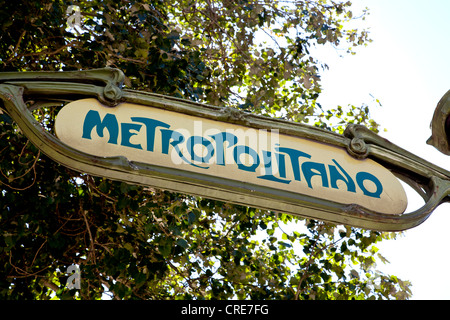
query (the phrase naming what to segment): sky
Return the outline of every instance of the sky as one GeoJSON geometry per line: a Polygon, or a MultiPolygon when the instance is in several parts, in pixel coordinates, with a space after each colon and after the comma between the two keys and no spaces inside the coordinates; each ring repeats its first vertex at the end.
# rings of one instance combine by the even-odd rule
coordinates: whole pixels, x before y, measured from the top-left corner
{"type": "MultiPolygon", "coordinates": [[[[370,13],[365,21],[355,21],[356,25],[364,26],[369,29],[372,42],[366,47],[359,48],[356,55],[350,55],[334,50],[329,50],[324,53],[326,62],[331,69],[322,73],[322,94],[320,102],[324,108],[350,104],[359,105],[366,103],[372,106],[370,115],[388,131],[382,131],[378,134],[414,154],[445,169],[450,171],[450,158],[425,143],[431,134],[430,125],[434,111],[440,99],[450,88],[450,0],[353,0],[353,16],[357,17],[364,7],[368,7],[370,13]],[[375,107],[372,97],[380,100],[382,107],[375,107]]],[[[385,240],[379,245],[380,253],[391,262],[387,265],[378,262],[377,269],[385,273],[391,274],[412,282],[413,300],[450,300],[450,277],[449,273],[450,259],[450,204],[443,204],[421,225],[403,232],[396,240],[385,240]]],[[[407,190],[409,204],[408,213],[421,206],[420,198],[407,190]]]]}

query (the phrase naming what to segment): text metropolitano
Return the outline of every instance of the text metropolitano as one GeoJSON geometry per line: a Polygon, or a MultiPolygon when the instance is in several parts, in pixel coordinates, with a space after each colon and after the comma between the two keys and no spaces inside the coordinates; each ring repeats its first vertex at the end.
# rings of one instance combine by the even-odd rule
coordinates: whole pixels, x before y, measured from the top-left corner
{"type": "Polygon", "coordinates": [[[102,118],[97,110],[89,110],[84,118],[82,138],[91,140],[93,130],[100,137],[104,137],[104,130],[108,131],[109,137],[107,143],[150,152],[160,152],[165,155],[169,155],[169,152],[175,152],[181,162],[207,170],[214,164],[221,166],[234,165],[240,170],[256,173],[258,168],[263,172],[255,178],[276,182],[282,184],[289,184],[293,181],[306,181],[308,188],[313,188],[312,178],[317,175],[321,182],[322,187],[338,189],[338,181],[342,181],[346,187],[346,191],[355,193],[358,187],[367,197],[379,198],[383,191],[383,185],[375,175],[364,171],[357,172],[354,176],[350,176],[344,168],[335,159],[331,159],[332,164],[312,161],[312,155],[297,149],[284,147],[277,143],[274,148],[267,150],[243,143],[233,130],[228,130],[207,135],[192,135],[186,130],[172,130],[170,124],[156,119],[145,117],[131,117],[131,122],[119,122],[113,113],[108,113],[102,118]],[[143,148],[141,143],[132,142],[134,135],[145,135],[146,144],[143,148]],[[160,148],[155,148],[156,136],[160,137],[160,148]],[[369,191],[365,184],[366,181],[370,181],[372,186],[369,191]],[[290,166],[291,175],[287,178],[288,166],[290,166]],[[147,130],[142,130],[143,126],[147,130]]]}

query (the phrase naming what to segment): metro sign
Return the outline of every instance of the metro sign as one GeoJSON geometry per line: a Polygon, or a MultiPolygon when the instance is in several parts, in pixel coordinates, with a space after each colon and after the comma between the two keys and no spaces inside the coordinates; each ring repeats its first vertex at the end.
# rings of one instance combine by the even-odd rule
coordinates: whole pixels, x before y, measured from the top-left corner
{"type": "Polygon", "coordinates": [[[394,145],[361,126],[349,126],[343,135],[298,123],[245,113],[231,108],[221,108],[150,93],[120,89],[123,75],[119,70],[107,68],[80,72],[0,73],[0,93],[5,109],[33,143],[50,157],[70,168],[91,174],[125,182],[150,186],[223,201],[337,223],[378,230],[403,230],[421,224],[450,193],[450,174],[394,145]],[[24,101],[32,99],[46,105],[55,101],[57,105],[71,99],[56,115],[55,136],[44,130],[31,115],[24,101]],[[405,213],[407,202],[406,194],[397,177],[411,185],[427,202],[423,207],[411,213],[405,213]]]}
{"type": "Polygon", "coordinates": [[[343,149],[272,131],[251,128],[202,118],[135,104],[122,103],[113,108],[102,105],[96,99],[86,99],[69,103],[58,114],[55,125],[57,137],[62,141],[75,149],[94,155],[102,157],[124,156],[130,161],[193,172],[232,180],[247,185],[251,190],[251,185],[263,186],[296,194],[312,196],[345,204],[356,203],[367,208],[388,214],[402,214],[406,208],[407,200],[402,186],[392,173],[370,159],[360,160],[354,159],[343,149]]]}

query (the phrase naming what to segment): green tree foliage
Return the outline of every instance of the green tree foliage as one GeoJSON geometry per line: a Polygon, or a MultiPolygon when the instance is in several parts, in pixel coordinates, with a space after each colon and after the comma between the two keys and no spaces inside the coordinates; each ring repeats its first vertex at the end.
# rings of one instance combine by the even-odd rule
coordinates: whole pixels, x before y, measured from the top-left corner
{"type": "MultiPolygon", "coordinates": [[[[401,299],[410,296],[409,282],[376,271],[375,264],[386,260],[377,252],[376,243],[393,235],[324,223],[155,189],[133,186],[72,171],[50,160],[26,139],[8,115],[4,113],[0,115],[0,262],[0,297],[11,299],[100,299],[104,294],[119,299],[401,299]],[[80,290],[67,288],[67,267],[77,264],[81,271],[80,290]]],[[[319,46],[330,45],[352,52],[354,47],[366,44],[369,40],[366,32],[345,28],[352,17],[349,3],[330,1],[192,0],[156,1],[47,1],[3,1],[0,12],[0,71],[59,70],[76,70],[112,66],[125,71],[127,87],[190,99],[211,104],[235,107],[251,112],[309,123],[339,132],[347,122],[361,123],[376,131],[379,125],[370,118],[368,106],[324,109],[316,101],[321,91],[320,72],[327,66],[313,55],[319,46]]],[[[57,107],[35,111],[35,116],[51,131],[57,107]]]]}

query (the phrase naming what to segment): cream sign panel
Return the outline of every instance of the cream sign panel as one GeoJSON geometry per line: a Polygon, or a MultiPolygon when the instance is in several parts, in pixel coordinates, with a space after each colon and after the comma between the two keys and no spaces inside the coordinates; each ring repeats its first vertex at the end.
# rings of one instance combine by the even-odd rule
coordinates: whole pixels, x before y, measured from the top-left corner
{"type": "Polygon", "coordinates": [[[407,202],[405,193],[401,185],[391,172],[370,159],[358,160],[351,157],[344,149],[301,138],[278,133],[276,130],[262,130],[193,116],[152,107],[126,103],[122,103],[113,108],[104,106],[94,99],[85,99],[69,103],[58,114],[55,125],[58,138],[69,146],[89,154],[102,157],[123,156],[132,161],[196,172],[214,176],[306,195],[343,204],[357,204],[380,213],[393,214],[400,214],[405,211],[407,202]]]}

